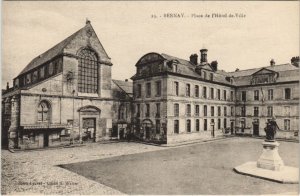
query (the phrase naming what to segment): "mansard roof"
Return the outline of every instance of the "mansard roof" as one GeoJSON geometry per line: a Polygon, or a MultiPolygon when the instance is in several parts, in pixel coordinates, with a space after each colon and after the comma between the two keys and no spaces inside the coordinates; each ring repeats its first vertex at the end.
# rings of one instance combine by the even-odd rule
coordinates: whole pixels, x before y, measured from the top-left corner
{"type": "Polygon", "coordinates": [[[266,71],[277,73],[278,73],[278,77],[276,79],[276,83],[281,82],[299,81],[299,68],[294,66],[290,64],[280,64],[282,65],[266,66],[268,67],[259,68],[244,70],[233,72],[229,72],[228,75],[230,75],[234,77],[235,83],[239,86],[251,85],[251,81],[253,77],[254,76],[259,73],[263,73],[263,72],[267,73],[266,71]]]}
{"type": "MultiPolygon", "coordinates": [[[[64,49],[66,48],[68,44],[70,44],[72,40],[74,40],[77,36],[78,35],[90,29],[93,31],[94,31],[92,26],[89,21],[85,26],[65,39],[54,46],[45,52],[36,57],[22,70],[18,76],[19,76],[49,61],[55,57],[56,57],[63,54],[64,53],[64,49]]],[[[109,58],[106,52],[103,47],[103,52],[105,57],[109,59],[109,58]]],[[[99,40],[100,45],[102,46],[100,42],[99,40]]]]}

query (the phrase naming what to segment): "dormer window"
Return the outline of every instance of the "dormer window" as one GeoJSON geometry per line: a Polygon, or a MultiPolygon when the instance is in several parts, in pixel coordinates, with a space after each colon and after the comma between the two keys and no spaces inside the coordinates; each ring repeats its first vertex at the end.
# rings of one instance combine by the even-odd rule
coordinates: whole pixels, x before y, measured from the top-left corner
{"type": "Polygon", "coordinates": [[[210,79],[212,82],[213,78],[213,73],[210,73],[210,79]]]}
{"type": "Polygon", "coordinates": [[[206,73],[207,72],[203,71],[203,77],[206,81],[207,75],[206,77],[206,73]]]}

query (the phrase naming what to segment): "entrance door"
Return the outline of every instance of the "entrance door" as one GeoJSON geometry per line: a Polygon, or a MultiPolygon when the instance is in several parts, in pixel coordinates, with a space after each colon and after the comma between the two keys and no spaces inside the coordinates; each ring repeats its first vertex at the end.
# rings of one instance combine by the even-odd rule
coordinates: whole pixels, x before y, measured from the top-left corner
{"type": "Polygon", "coordinates": [[[259,121],[257,118],[255,121],[254,119],[253,126],[253,135],[255,136],[259,136],[259,121]]]}
{"type": "Polygon", "coordinates": [[[49,145],[49,133],[45,132],[44,135],[44,143],[43,141],[44,147],[48,147],[49,145]]]}
{"type": "Polygon", "coordinates": [[[89,140],[95,142],[96,136],[96,119],[94,118],[84,118],[83,121],[83,128],[82,126],[83,133],[82,137],[83,141],[87,141],[89,140]]]}
{"type": "Polygon", "coordinates": [[[145,127],[146,131],[145,129],[146,133],[146,139],[150,139],[150,127],[145,127]]]}
{"type": "Polygon", "coordinates": [[[233,136],[234,128],[234,122],[231,122],[230,129],[231,129],[231,133],[233,136]]]}

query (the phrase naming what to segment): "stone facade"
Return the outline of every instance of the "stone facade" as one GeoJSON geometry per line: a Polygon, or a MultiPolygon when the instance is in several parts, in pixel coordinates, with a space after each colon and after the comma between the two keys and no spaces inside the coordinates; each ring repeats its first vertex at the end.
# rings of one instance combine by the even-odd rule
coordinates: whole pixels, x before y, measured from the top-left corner
{"type": "Polygon", "coordinates": [[[225,134],[242,134],[260,136],[265,134],[263,130],[268,119],[276,115],[278,125],[282,130],[277,135],[284,138],[296,138],[299,130],[299,57],[293,57],[290,64],[276,65],[273,59],[270,66],[248,70],[238,70],[234,72],[226,72],[218,70],[218,61],[207,63],[207,49],[200,50],[200,63],[197,54],[192,54],[189,61],[165,54],[149,53],[141,57],[136,64],[136,73],[132,78],[133,82],[112,80],[111,75],[112,63],[88,20],[84,27],[50,49],[32,60],[14,80],[13,88],[9,88],[2,94],[2,144],[10,148],[27,149],[66,145],[90,141],[94,142],[109,139],[125,139],[131,132],[136,139],[160,143],[172,143],[182,141],[213,137],[225,134]]]}
{"type": "Polygon", "coordinates": [[[201,49],[200,63],[198,63],[198,54],[192,54],[189,61],[165,54],[151,53],[142,56],[136,64],[136,74],[132,77],[134,89],[134,104],[135,110],[133,117],[138,125],[136,131],[138,135],[142,135],[143,139],[170,143],[188,140],[211,137],[228,133],[261,136],[265,135],[264,129],[269,118],[276,116],[278,124],[281,130],[276,136],[288,139],[297,139],[299,128],[299,67],[294,58],[291,64],[275,65],[274,59],[268,67],[230,72],[219,71],[217,61],[207,63],[207,49],[201,49]],[[159,104],[160,112],[156,111],[159,104]],[[158,82],[161,87],[156,87],[158,82]]]}
{"type": "MultiPolygon", "coordinates": [[[[121,97],[114,96],[113,91],[122,92],[127,95],[127,92],[123,92],[121,88],[112,85],[111,72],[111,68],[112,64],[91,25],[89,21],[84,27],[49,50],[32,60],[14,80],[14,87],[2,95],[2,120],[3,124],[2,133],[4,140],[9,140],[3,143],[11,148],[27,149],[66,145],[73,143],[85,141],[98,141],[111,138],[112,133],[113,123],[117,124],[116,118],[120,105],[130,99],[130,95],[121,97]]],[[[130,123],[130,114],[128,119],[124,119],[122,123],[125,126],[130,123]]]]}

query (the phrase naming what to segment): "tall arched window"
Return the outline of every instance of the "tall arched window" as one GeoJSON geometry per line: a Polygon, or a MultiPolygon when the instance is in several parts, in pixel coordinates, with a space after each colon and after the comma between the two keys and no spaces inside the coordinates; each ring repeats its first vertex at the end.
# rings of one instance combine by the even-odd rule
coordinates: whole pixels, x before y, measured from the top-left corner
{"type": "Polygon", "coordinates": [[[48,102],[44,101],[43,101],[39,104],[38,109],[38,121],[43,122],[48,122],[50,119],[50,104],[48,102]]]}
{"type": "Polygon", "coordinates": [[[78,90],[79,92],[88,93],[97,93],[98,91],[98,71],[97,60],[97,56],[95,52],[89,49],[83,49],[79,52],[78,56],[79,58],[78,77],[78,90]]]}

